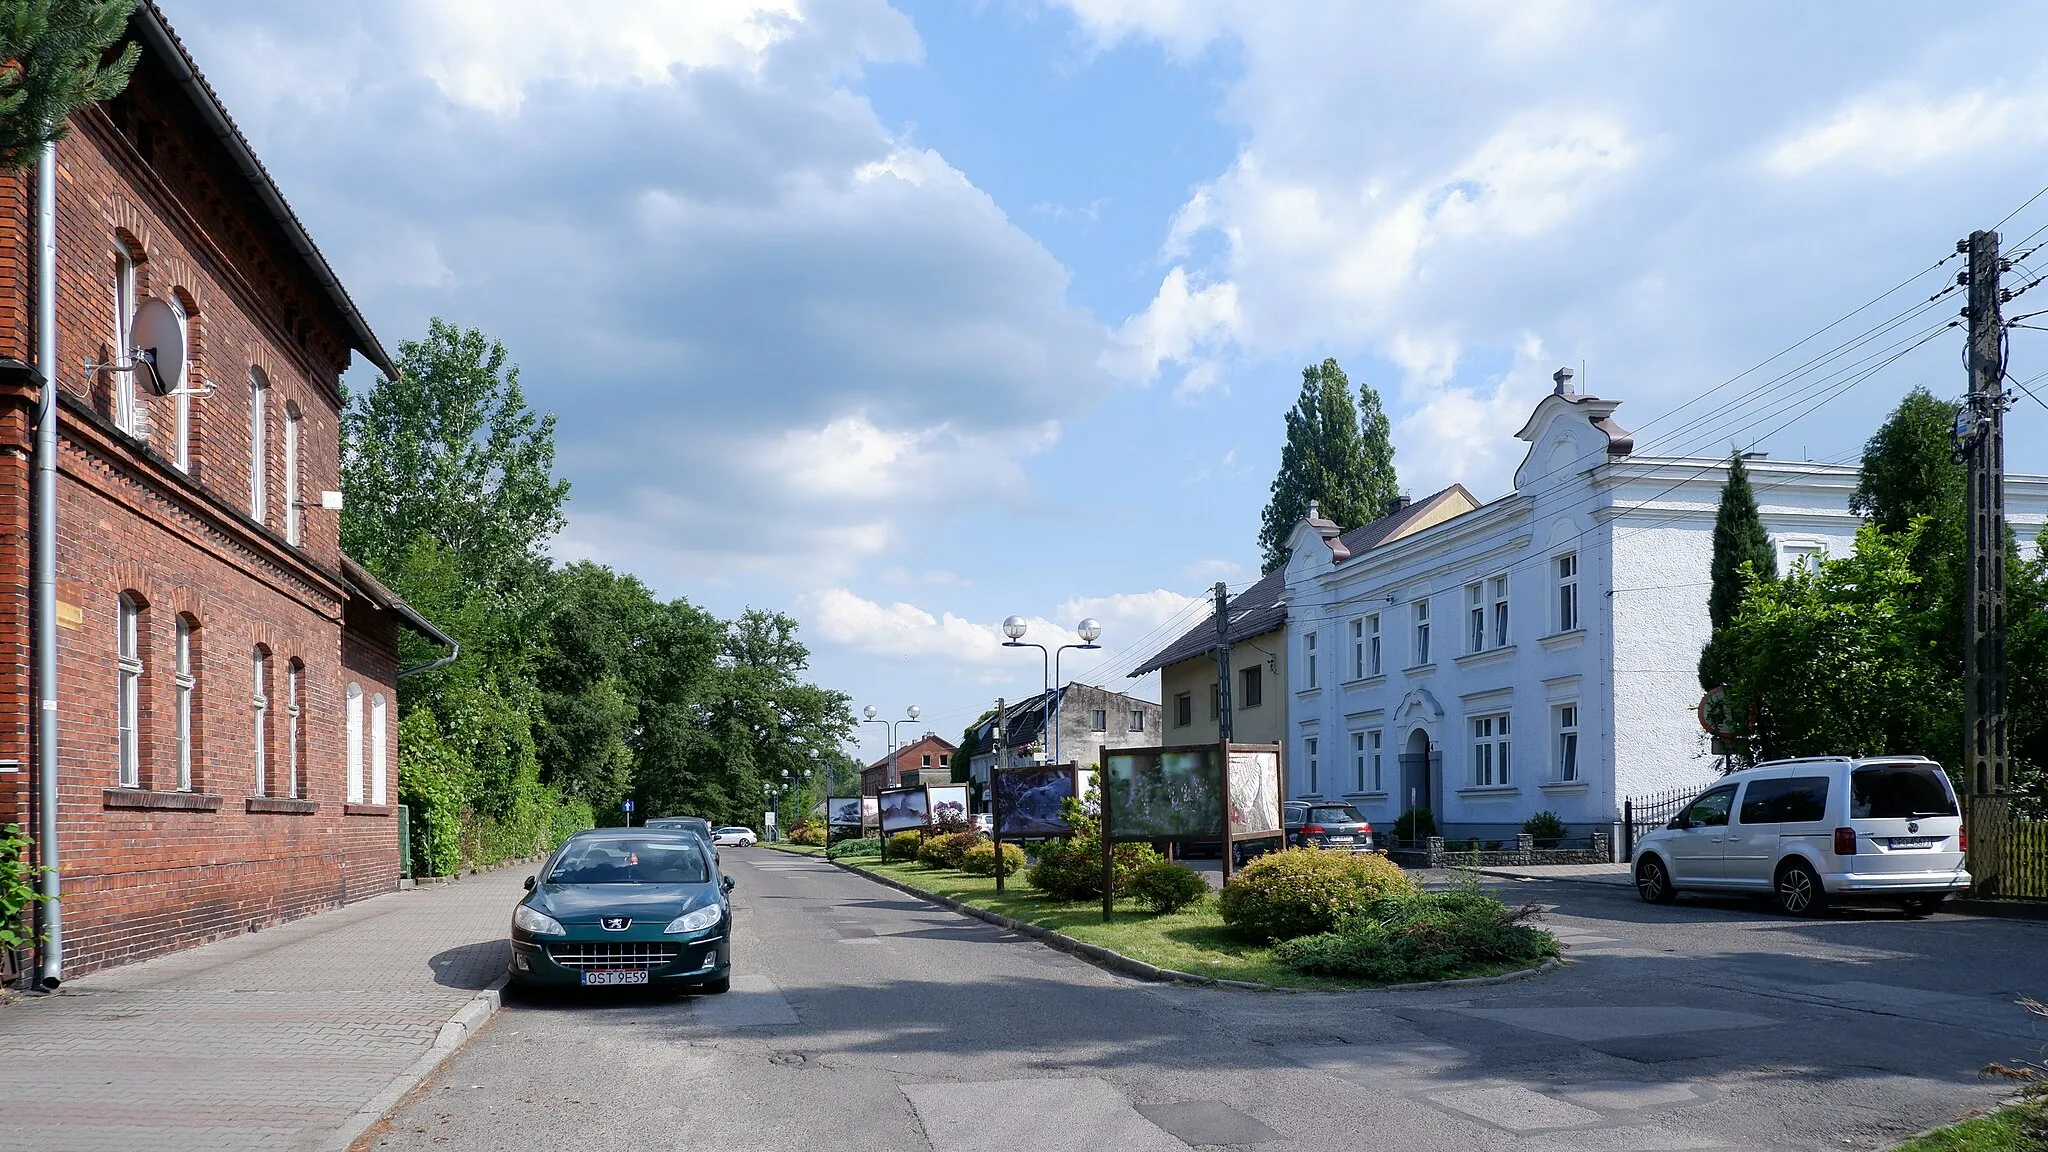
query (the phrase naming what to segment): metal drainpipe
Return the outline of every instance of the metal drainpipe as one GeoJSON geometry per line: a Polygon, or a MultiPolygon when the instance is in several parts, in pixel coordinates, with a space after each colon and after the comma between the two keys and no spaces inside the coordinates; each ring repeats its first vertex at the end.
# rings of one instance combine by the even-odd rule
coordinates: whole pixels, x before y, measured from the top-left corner
{"type": "Polygon", "coordinates": [[[41,402],[35,440],[32,514],[34,523],[33,608],[33,649],[38,707],[35,717],[38,806],[37,856],[42,892],[41,983],[55,989],[63,979],[62,891],[58,847],[58,801],[59,793],[55,552],[57,536],[57,392],[55,144],[43,145],[37,163],[36,365],[42,375],[41,402]]]}

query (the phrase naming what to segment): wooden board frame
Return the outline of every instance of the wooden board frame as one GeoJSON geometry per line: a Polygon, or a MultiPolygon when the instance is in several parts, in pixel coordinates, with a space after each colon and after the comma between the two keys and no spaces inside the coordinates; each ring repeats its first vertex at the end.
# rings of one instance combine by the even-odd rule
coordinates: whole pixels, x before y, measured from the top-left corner
{"type": "MultiPolygon", "coordinates": [[[[991,837],[995,853],[995,880],[997,894],[1005,892],[1005,881],[1001,850],[1004,843],[1002,833],[1002,814],[998,801],[1000,793],[996,781],[998,774],[1030,772],[1041,774],[1051,771],[1065,771],[1069,775],[1070,797],[1080,800],[1079,761],[1071,761],[1064,765],[1039,764],[1004,767],[991,767],[988,785],[989,807],[991,818],[991,837]]],[[[1045,834],[1049,836],[1071,835],[1072,830],[1069,826],[1063,832],[1045,834]]]]}

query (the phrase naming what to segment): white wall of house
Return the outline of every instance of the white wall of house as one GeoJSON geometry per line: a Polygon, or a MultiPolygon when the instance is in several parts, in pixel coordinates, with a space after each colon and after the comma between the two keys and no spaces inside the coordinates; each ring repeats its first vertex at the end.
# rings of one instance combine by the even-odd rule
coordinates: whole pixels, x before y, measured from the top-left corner
{"type": "MultiPolygon", "coordinates": [[[[1582,833],[1618,820],[1622,797],[1703,782],[1717,769],[1694,711],[1701,694],[1695,667],[1710,630],[1706,607],[1713,521],[1726,471],[1725,460],[1639,457],[1610,453],[1614,400],[1547,396],[1518,435],[1530,445],[1512,492],[1467,514],[1336,564],[1314,528],[1298,528],[1286,577],[1289,601],[1289,796],[1349,799],[1382,828],[1412,804],[1431,808],[1446,835],[1507,837],[1538,810],[1553,810],[1582,833]],[[1360,668],[1353,636],[1369,641],[1373,616],[1379,617],[1380,666],[1360,668]],[[1416,653],[1419,605],[1428,603],[1428,659],[1416,653]],[[1577,620],[1562,620],[1561,587],[1574,583],[1577,620]],[[1506,581],[1505,635],[1496,614],[1502,579],[1506,581]],[[1483,635],[1472,635],[1474,606],[1482,613],[1483,635]],[[1428,759],[1402,756],[1427,746],[1428,759]]],[[[1750,462],[1760,510],[1785,563],[1815,549],[1847,555],[1860,522],[1847,508],[1857,477],[1853,466],[1757,459],[1750,462]]],[[[2031,540],[2048,518],[2048,477],[2008,477],[2008,517],[2022,538],[2031,540]]]]}

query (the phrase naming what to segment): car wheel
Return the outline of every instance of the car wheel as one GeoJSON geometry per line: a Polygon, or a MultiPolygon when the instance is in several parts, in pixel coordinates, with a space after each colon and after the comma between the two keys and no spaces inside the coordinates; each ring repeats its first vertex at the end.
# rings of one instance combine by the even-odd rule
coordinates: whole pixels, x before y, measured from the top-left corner
{"type": "Polygon", "coordinates": [[[1827,905],[1827,896],[1819,878],[1805,862],[1794,860],[1782,866],[1778,873],[1775,888],[1777,904],[1780,910],[1791,916],[1812,916],[1823,912],[1827,905]]]}
{"type": "Polygon", "coordinates": [[[1946,898],[1943,894],[1935,896],[1908,898],[1900,901],[1907,918],[1921,918],[1934,914],[1940,907],[1946,898]]]}
{"type": "Polygon", "coordinates": [[[730,976],[728,975],[717,980],[700,985],[695,991],[700,994],[710,995],[727,993],[730,989],[730,976]]]}
{"type": "Polygon", "coordinates": [[[1643,859],[1638,865],[1636,871],[1636,884],[1639,894],[1644,901],[1656,904],[1667,904],[1675,901],[1676,891],[1671,884],[1667,870],[1658,858],[1651,856],[1643,859]]]}

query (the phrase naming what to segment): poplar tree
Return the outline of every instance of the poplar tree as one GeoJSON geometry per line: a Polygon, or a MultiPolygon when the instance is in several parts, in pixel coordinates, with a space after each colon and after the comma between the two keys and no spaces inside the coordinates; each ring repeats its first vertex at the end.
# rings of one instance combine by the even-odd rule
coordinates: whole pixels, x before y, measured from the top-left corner
{"type": "Polygon", "coordinates": [[[132,41],[110,60],[106,54],[120,38],[135,7],[134,0],[0,0],[0,169],[19,169],[33,163],[42,145],[64,138],[72,113],[113,97],[124,89],[141,51],[132,41]]]}
{"type": "Polygon", "coordinates": [[[1713,532],[1708,609],[1714,637],[1703,652],[1699,671],[1702,687],[1711,688],[1728,682],[1729,669],[1715,642],[1735,620],[1750,589],[1750,580],[1771,581],[1776,579],[1775,549],[1763,524],[1744,460],[1739,451],[1731,452],[1728,478],[1724,483],[1713,532]]]}
{"type": "Polygon", "coordinates": [[[1314,503],[1321,516],[1348,530],[1379,518],[1398,493],[1389,423],[1377,392],[1368,384],[1360,384],[1358,402],[1353,401],[1348,377],[1334,358],[1303,368],[1303,386],[1296,404],[1284,417],[1286,439],[1259,535],[1265,572],[1287,563],[1287,539],[1314,503]]]}

